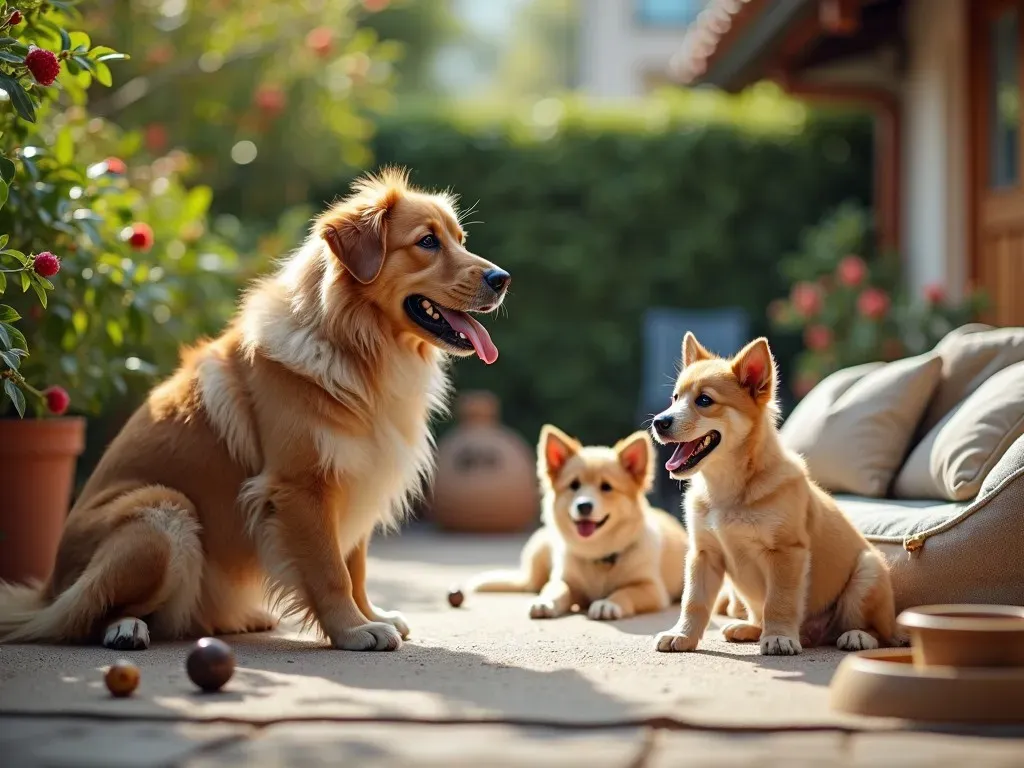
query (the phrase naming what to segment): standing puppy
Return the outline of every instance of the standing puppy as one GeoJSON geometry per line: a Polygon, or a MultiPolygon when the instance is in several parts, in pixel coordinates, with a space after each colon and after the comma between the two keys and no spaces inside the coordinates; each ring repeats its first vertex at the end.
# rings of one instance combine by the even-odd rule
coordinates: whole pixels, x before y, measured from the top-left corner
{"type": "Polygon", "coordinates": [[[578,604],[592,620],[612,620],[665,609],[681,595],[686,534],[680,522],[664,511],[651,508],[645,497],[652,483],[654,452],[649,435],[640,431],[618,442],[614,447],[585,446],[550,424],[542,429],[538,450],[538,472],[543,492],[543,527],[536,531],[525,546],[520,571],[484,573],[471,583],[468,591],[540,593],[530,607],[531,619],[555,618],[568,613],[578,604]]]}
{"type": "Polygon", "coordinates": [[[686,561],[686,583],[680,619],[674,628],[656,637],[658,651],[687,651],[695,649],[709,622],[710,611],[727,574],[747,608],[747,620],[729,624],[722,630],[727,641],[759,643],[763,655],[800,654],[803,646],[834,642],[843,650],[858,650],[899,643],[889,574],[881,555],[850,523],[832,499],[810,479],[801,458],[782,447],[777,433],[776,368],[766,339],[752,341],[730,361],[715,357],[688,332],[682,347],[683,367],[675,387],[671,407],[655,418],[652,427],[659,442],[677,445],[666,467],[674,479],[692,479],[685,503],[690,540],[686,561]]]}
{"type": "Polygon", "coordinates": [[[505,296],[510,275],[468,250],[452,197],[412,189],[404,172],[391,170],[356,182],[352,194],[318,217],[305,244],[247,292],[235,319],[221,336],[184,352],[181,368],[153,391],[109,447],[68,516],[51,578],[41,586],[0,585],[0,641],[97,642],[119,650],[147,648],[151,634],[163,638],[269,629],[278,619],[264,608],[265,596],[320,629],[337,649],[394,650],[409,631],[401,615],[374,607],[366,593],[367,545],[374,528],[396,524],[433,463],[429,416],[444,407],[448,386],[444,365],[449,356],[475,355],[492,364],[498,353],[485,328],[467,312],[493,312],[505,296]]]}

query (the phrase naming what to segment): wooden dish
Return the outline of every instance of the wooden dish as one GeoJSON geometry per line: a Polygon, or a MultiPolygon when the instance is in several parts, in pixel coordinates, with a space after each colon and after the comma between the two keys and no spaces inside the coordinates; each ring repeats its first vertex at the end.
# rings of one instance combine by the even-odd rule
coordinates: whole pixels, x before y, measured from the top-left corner
{"type": "Polygon", "coordinates": [[[964,668],[1024,667],[1024,607],[993,605],[951,605],[924,606],[904,611],[897,618],[899,625],[910,632],[914,662],[918,667],[945,666],[964,668]]]}
{"type": "Polygon", "coordinates": [[[849,654],[841,663],[830,685],[830,704],[834,709],[851,714],[933,722],[988,724],[1024,723],[1024,668],[981,669],[932,666],[920,668],[914,665],[911,651],[900,648],[886,648],[849,654]]]}

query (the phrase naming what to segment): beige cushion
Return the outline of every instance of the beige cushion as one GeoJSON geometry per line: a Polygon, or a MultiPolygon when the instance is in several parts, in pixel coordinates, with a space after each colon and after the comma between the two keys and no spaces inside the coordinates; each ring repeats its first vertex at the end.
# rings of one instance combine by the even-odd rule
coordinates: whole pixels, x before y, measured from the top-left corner
{"type": "Polygon", "coordinates": [[[961,501],[975,498],[990,469],[999,461],[1009,446],[1024,433],[1024,363],[1016,363],[995,373],[929,431],[908,457],[896,480],[894,491],[898,498],[931,499],[961,501]]]}
{"type": "Polygon", "coordinates": [[[822,431],[828,411],[841,396],[868,373],[882,367],[885,363],[873,362],[842,369],[831,374],[819,383],[799,401],[780,429],[780,436],[784,445],[801,453],[801,448],[812,445],[822,431]]]}
{"type": "Polygon", "coordinates": [[[998,371],[1010,365],[1024,361],[1024,328],[1015,327],[973,331],[970,325],[967,333],[955,331],[945,337],[934,350],[943,358],[941,378],[933,398],[920,425],[919,435],[923,436],[937,425],[956,405],[962,401],[982,383],[998,371]]]}
{"type": "Polygon", "coordinates": [[[876,497],[884,496],[905,457],[918,423],[938,382],[942,365],[941,358],[932,352],[888,363],[869,371],[842,393],[827,410],[815,429],[789,429],[783,439],[785,445],[804,456],[812,477],[824,487],[832,491],[876,497]]]}

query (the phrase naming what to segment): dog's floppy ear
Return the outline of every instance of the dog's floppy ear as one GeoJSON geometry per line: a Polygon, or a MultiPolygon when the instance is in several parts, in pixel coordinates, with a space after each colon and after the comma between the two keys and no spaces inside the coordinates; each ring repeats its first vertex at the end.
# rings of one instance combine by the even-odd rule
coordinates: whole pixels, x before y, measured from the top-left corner
{"type": "Polygon", "coordinates": [[[582,447],[578,441],[569,436],[553,425],[547,424],[542,427],[538,448],[538,465],[542,474],[552,479],[558,475],[567,463],[582,447]]]}
{"type": "Polygon", "coordinates": [[[644,490],[649,490],[653,481],[654,467],[654,448],[650,437],[646,431],[638,431],[618,442],[614,448],[621,464],[644,490]]]}
{"type": "Polygon", "coordinates": [[[705,347],[703,347],[692,332],[688,331],[685,335],[682,345],[682,359],[684,368],[697,361],[710,359],[714,357],[705,347]]]}
{"type": "Polygon", "coordinates": [[[775,391],[775,363],[767,339],[761,337],[749,343],[733,358],[732,369],[739,382],[759,404],[766,404],[774,399],[775,391]]]}
{"type": "Polygon", "coordinates": [[[339,204],[323,215],[317,223],[318,234],[325,241],[344,268],[361,284],[370,284],[377,278],[383,266],[386,250],[388,215],[399,199],[401,191],[399,186],[384,179],[371,178],[361,183],[358,195],[339,204]]]}

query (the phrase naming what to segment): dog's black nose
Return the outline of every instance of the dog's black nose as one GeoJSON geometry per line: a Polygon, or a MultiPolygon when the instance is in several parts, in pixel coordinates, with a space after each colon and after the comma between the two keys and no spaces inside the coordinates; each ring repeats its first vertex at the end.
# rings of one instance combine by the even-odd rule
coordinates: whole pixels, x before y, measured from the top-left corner
{"type": "Polygon", "coordinates": [[[500,294],[505,290],[511,281],[511,277],[509,273],[500,269],[493,269],[488,271],[483,275],[483,279],[494,292],[500,294]]]}
{"type": "Polygon", "coordinates": [[[653,422],[655,429],[660,433],[665,433],[671,428],[673,421],[673,417],[670,415],[663,415],[656,418],[653,422]]]}
{"type": "Polygon", "coordinates": [[[593,503],[589,501],[583,500],[576,503],[576,509],[579,514],[583,516],[589,516],[592,512],[594,507],[593,503]]]}

